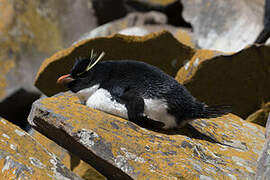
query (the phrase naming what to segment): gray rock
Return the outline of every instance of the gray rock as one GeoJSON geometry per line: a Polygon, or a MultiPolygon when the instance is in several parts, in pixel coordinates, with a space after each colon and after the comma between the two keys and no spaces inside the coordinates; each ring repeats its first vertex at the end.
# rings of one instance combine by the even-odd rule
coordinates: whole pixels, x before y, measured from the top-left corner
{"type": "Polygon", "coordinates": [[[203,0],[199,1],[195,0],[180,0],[184,7],[183,15],[185,20],[191,23],[193,28],[194,33],[197,45],[201,48],[208,49],[223,51],[228,52],[233,52],[241,50],[249,44],[252,44],[260,32],[263,27],[263,14],[264,0],[236,0],[222,0],[218,1],[214,0],[203,0]]]}
{"type": "Polygon", "coordinates": [[[160,31],[162,28],[159,26],[166,26],[167,21],[167,17],[162,13],[154,11],[151,12],[143,13],[136,12],[128,14],[126,17],[119,19],[100,26],[95,29],[88,32],[83,35],[75,42],[72,44],[75,44],[80,41],[92,38],[104,36],[108,36],[131,28],[136,28],[136,33],[131,33],[134,35],[144,35],[150,33],[148,30],[144,30],[141,26],[146,26],[148,25],[152,27],[153,26],[158,28],[160,29],[155,31],[160,31]]]}
{"type": "Polygon", "coordinates": [[[265,135],[266,138],[270,138],[270,114],[269,112],[268,118],[266,124],[266,128],[265,126],[266,130],[265,135]]]}
{"type": "Polygon", "coordinates": [[[270,139],[269,137],[266,141],[262,151],[258,159],[258,164],[256,172],[256,179],[259,180],[269,180],[270,178],[270,139]]]}
{"type": "Polygon", "coordinates": [[[258,159],[258,164],[256,174],[256,179],[259,180],[269,180],[270,178],[270,112],[269,114],[266,126],[266,138],[267,138],[264,146],[260,155],[258,159]]]}

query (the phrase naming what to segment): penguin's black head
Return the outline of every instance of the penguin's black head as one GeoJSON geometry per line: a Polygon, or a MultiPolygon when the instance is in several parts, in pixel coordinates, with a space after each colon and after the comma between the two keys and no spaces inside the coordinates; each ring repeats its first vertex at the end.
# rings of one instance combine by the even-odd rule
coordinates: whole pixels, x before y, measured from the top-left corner
{"type": "Polygon", "coordinates": [[[73,92],[75,93],[83,89],[88,88],[101,82],[105,73],[103,68],[99,65],[96,65],[100,59],[104,56],[104,52],[102,52],[98,57],[95,53],[94,55],[92,50],[90,58],[79,58],[76,60],[74,65],[71,70],[70,74],[64,75],[59,78],[58,77],[57,83],[62,84],[67,87],[73,92]]]}

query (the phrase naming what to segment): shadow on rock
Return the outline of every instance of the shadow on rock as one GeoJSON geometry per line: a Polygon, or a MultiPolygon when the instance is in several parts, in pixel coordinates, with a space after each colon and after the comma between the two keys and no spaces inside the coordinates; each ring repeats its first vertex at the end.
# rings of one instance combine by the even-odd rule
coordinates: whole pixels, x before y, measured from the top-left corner
{"type": "Polygon", "coordinates": [[[30,92],[25,90],[21,88],[12,94],[1,102],[0,103],[0,107],[1,111],[0,112],[0,116],[17,125],[23,129],[27,131],[30,127],[29,122],[28,124],[27,119],[29,112],[30,112],[32,103],[40,97],[40,94],[35,92],[30,92]]]}
{"type": "Polygon", "coordinates": [[[165,125],[161,122],[156,121],[149,119],[146,120],[148,121],[141,121],[144,122],[136,125],[138,125],[149,130],[150,130],[164,134],[171,135],[183,135],[193,139],[204,140],[208,141],[212,143],[219,143],[210,137],[200,132],[195,128],[192,125],[188,124],[181,128],[175,129],[173,129],[165,130],[161,128],[165,125]]]}

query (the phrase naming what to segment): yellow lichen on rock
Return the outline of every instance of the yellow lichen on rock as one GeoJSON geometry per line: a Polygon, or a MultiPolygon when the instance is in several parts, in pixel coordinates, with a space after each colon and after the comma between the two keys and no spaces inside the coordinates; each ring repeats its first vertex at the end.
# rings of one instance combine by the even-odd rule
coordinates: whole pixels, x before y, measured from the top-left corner
{"type": "Polygon", "coordinates": [[[69,73],[77,57],[89,57],[91,49],[98,51],[104,51],[106,54],[103,60],[115,60],[130,59],[142,61],[157,66],[166,72],[171,75],[175,75],[177,71],[183,64],[184,60],[189,59],[194,53],[193,49],[181,43],[174,38],[173,35],[166,31],[154,33],[141,37],[120,35],[118,34],[107,37],[100,37],[82,41],[67,49],[59,52],[44,61],[36,77],[35,86],[48,96],[50,96],[58,92],[65,90],[63,86],[56,84],[57,78],[63,74],[69,73]]]}
{"type": "Polygon", "coordinates": [[[221,54],[221,52],[209,50],[199,49],[197,49],[196,52],[190,60],[186,61],[184,66],[178,71],[176,76],[175,78],[178,82],[183,83],[184,83],[189,80],[190,76],[191,78],[194,73],[195,73],[197,69],[199,64],[206,60],[210,59],[216,56],[221,54]]]}
{"type": "Polygon", "coordinates": [[[31,0],[26,5],[21,1],[12,2],[5,0],[0,0],[0,10],[1,14],[0,19],[1,20],[0,31],[2,35],[0,39],[1,45],[1,55],[3,52],[7,53],[11,50],[13,52],[20,53],[24,50],[22,45],[26,45],[30,47],[34,47],[41,52],[46,53],[52,53],[56,50],[60,50],[63,46],[62,41],[62,35],[59,29],[57,22],[53,22],[49,17],[44,17],[44,16],[39,9],[38,4],[39,2],[31,0]],[[44,29],[45,26],[47,30],[44,29]]]}
{"type": "Polygon", "coordinates": [[[53,154],[50,153],[27,133],[13,125],[4,119],[0,119],[0,170],[0,177],[4,179],[37,179],[44,180],[53,178],[54,179],[68,178],[71,179],[81,179],[64,167],[53,154]]]}
{"type": "Polygon", "coordinates": [[[26,33],[22,34],[22,35],[19,39],[20,43],[25,43],[29,45],[35,46],[40,52],[51,53],[52,53],[63,48],[63,44],[62,35],[60,31],[60,28],[56,21],[54,22],[49,18],[45,16],[39,11],[38,7],[38,3],[35,1],[29,1],[29,4],[22,15],[18,16],[18,26],[22,26],[22,27],[26,33]],[[45,27],[47,30],[44,29],[45,27]],[[50,31],[48,31],[49,28],[50,31]]]}
{"type": "MultiPolygon", "coordinates": [[[[193,48],[195,48],[195,46],[192,40],[191,34],[184,30],[180,29],[179,30],[175,32],[175,36],[180,42],[193,48]]],[[[197,51],[199,51],[198,49],[197,51]]]]}
{"type": "Polygon", "coordinates": [[[176,1],[177,0],[148,0],[151,2],[155,4],[163,5],[167,5],[172,3],[176,1]]]}
{"type": "Polygon", "coordinates": [[[23,86],[23,88],[29,91],[37,91],[31,86],[32,79],[43,58],[63,48],[63,42],[62,35],[63,31],[59,26],[60,20],[56,18],[56,15],[51,15],[50,11],[58,11],[53,8],[53,2],[51,7],[44,7],[47,2],[36,0],[23,1],[19,0],[15,0],[11,1],[7,0],[0,0],[0,67],[0,99],[3,99],[7,97],[12,93],[23,86]],[[7,71],[6,67],[10,67],[7,71]],[[9,91],[5,91],[8,87],[9,91]]]}
{"type": "Polygon", "coordinates": [[[1,0],[0,6],[0,10],[1,14],[0,19],[1,24],[0,25],[0,30],[1,32],[6,31],[6,29],[12,25],[14,16],[14,10],[12,6],[12,4],[5,0],[1,0]]]}
{"type": "Polygon", "coordinates": [[[0,99],[3,98],[6,94],[6,88],[7,84],[5,76],[15,65],[14,61],[11,60],[3,61],[0,60],[0,99]]]}
{"type": "Polygon", "coordinates": [[[70,140],[80,144],[84,147],[75,146],[80,149],[73,150],[73,152],[95,167],[100,168],[99,164],[106,162],[103,166],[103,173],[107,176],[114,176],[120,178],[127,175],[135,179],[145,179],[150,177],[154,179],[182,178],[187,179],[209,178],[218,179],[225,179],[234,178],[238,179],[247,178],[255,178],[256,160],[265,140],[264,135],[264,128],[249,123],[234,115],[228,115],[213,119],[201,119],[193,121],[195,129],[212,139],[191,137],[177,131],[172,134],[151,131],[140,127],[126,120],[92,109],[80,104],[77,98],[72,93],[65,93],[50,98],[42,99],[34,103],[32,110],[29,117],[29,122],[45,134],[56,141],[61,141],[64,147],[72,151],[72,146],[69,148],[70,140]],[[92,158],[104,159],[93,163],[92,158]],[[50,129],[54,129],[55,134],[50,134],[50,129]],[[113,170],[115,166],[121,171],[113,170]]]}
{"type": "Polygon", "coordinates": [[[31,135],[32,137],[42,145],[47,148],[50,152],[55,154],[64,165],[72,171],[81,177],[86,180],[103,180],[106,178],[103,176],[92,167],[88,164],[83,161],[78,157],[77,156],[70,153],[66,150],[41,134],[37,131],[34,131],[31,135]]]}

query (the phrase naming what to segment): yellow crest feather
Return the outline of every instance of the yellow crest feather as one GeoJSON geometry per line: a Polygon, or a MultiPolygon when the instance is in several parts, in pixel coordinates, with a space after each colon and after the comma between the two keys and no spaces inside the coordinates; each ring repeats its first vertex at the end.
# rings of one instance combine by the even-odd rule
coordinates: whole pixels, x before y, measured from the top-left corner
{"type": "Polygon", "coordinates": [[[85,71],[88,71],[92,68],[104,57],[105,53],[106,52],[102,52],[97,58],[97,54],[95,54],[93,49],[91,50],[91,54],[90,58],[91,60],[85,71]],[[92,61],[94,60],[94,62],[92,65],[92,61]]]}

